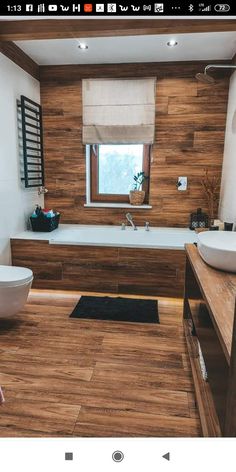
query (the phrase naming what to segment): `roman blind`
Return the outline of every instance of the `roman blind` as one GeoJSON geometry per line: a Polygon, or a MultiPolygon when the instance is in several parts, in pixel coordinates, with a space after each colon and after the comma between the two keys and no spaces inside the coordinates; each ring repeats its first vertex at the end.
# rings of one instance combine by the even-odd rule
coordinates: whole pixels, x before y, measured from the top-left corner
{"type": "Polygon", "coordinates": [[[156,78],[144,78],[140,79],[86,79],[82,81],[83,119],[83,144],[125,144],[142,143],[151,144],[154,142],[155,124],[155,92],[156,78]]]}

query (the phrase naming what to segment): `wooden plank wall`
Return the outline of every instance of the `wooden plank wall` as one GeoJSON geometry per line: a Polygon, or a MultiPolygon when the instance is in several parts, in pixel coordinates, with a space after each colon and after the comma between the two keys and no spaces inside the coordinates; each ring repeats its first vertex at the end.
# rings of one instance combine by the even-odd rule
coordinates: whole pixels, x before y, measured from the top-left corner
{"type": "Polygon", "coordinates": [[[34,272],[33,288],[50,289],[75,290],[93,292],[102,292],[118,294],[133,294],[174,297],[183,297],[185,262],[185,252],[180,250],[162,250],[127,248],[59,245],[49,245],[48,241],[22,240],[11,240],[12,258],[13,265],[27,267],[34,272]]]}
{"type": "MultiPolygon", "coordinates": [[[[157,80],[156,101],[156,139],[153,148],[150,187],[150,203],[153,207],[152,210],[132,210],[136,223],[141,225],[148,220],[152,225],[186,227],[189,221],[189,214],[198,207],[208,210],[200,182],[206,167],[216,174],[221,174],[229,78],[218,78],[215,85],[205,85],[196,81],[193,73],[203,69],[197,67],[183,66],[176,69],[164,65],[165,74],[161,73],[157,80]],[[188,176],[188,190],[184,192],[177,191],[176,184],[178,176],[188,176]]],[[[41,68],[41,92],[43,112],[45,155],[46,186],[49,191],[46,197],[46,206],[55,208],[62,213],[62,223],[119,224],[124,220],[124,209],[84,208],[86,188],[85,157],[85,149],[82,143],[82,113],[81,80],[75,78],[75,70],[76,66],[60,66],[60,76],[56,77],[56,68],[41,68]],[[70,67],[73,67],[73,75],[69,75],[70,67]]],[[[131,65],[128,69],[120,65],[103,66],[103,76],[127,76],[130,69],[130,76],[134,76],[135,67],[131,65]]],[[[157,63],[154,68],[146,66],[139,75],[151,75],[159,69],[157,63]]],[[[96,77],[96,66],[86,66],[87,77],[91,68],[91,75],[96,77]]],[[[98,69],[101,78],[101,65],[98,69]]]]}

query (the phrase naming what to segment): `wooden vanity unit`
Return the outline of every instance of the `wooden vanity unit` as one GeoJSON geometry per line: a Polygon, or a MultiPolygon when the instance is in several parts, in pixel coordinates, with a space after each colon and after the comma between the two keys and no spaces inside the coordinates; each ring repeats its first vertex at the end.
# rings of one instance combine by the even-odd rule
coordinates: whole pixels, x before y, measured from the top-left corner
{"type": "Polygon", "coordinates": [[[198,252],[197,247],[193,244],[187,244],[186,249],[187,256],[186,265],[184,309],[184,327],[194,382],[197,401],[204,437],[236,437],[236,327],[235,316],[236,274],[228,273],[213,269],[204,262],[198,252]],[[199,353],[199,344],[207,372],[207,381],[203,374],[204,370],[199,353]]]}

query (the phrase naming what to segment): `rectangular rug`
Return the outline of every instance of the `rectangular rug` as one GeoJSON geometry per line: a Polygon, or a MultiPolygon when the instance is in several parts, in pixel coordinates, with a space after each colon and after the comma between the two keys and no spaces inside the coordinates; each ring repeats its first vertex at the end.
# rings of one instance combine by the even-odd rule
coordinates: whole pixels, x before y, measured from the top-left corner
{"type": "Polygon", "coordinates": [[[119,297],[117,298],[110,297],[82,296],[70,316],[70,317],[75,318],[119,321],[147,323],[159,323],[158,308],[158,304],[157,300],[132,299],[119,297]]]}

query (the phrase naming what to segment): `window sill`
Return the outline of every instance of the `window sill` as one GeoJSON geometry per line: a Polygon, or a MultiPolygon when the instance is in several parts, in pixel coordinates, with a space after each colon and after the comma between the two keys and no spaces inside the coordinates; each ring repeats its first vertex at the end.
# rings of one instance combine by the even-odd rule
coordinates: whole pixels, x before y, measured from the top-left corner
{"type": "Polygon", "coordinates": [[[141,205],[133,205],[126,203],[91,203],[84,204],[84,207],[89,208],[124,208],[140,209],[147,210],[152,209],[152,206],[147,204],[141,205]]]}

